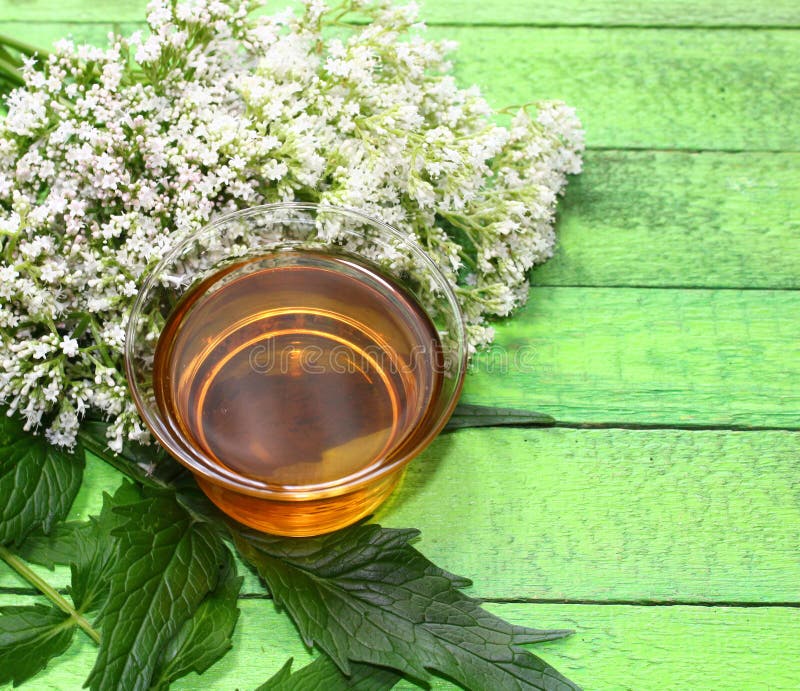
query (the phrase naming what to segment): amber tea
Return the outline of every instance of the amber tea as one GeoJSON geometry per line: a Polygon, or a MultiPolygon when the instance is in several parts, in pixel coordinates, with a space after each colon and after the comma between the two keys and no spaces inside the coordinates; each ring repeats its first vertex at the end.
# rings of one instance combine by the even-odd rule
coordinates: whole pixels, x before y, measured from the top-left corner
{"type": "MultiPolygon", "coordinates": [[[[304,496],[370,474],[399,457],[429,432],[443,377],[442,348],[436,328],[412,295],[376,268],[348,256],[292,248],[241,261],[216,272],[185,294],[170,316],[157,344],[152,374],[159,411],[186,449],[229,474],[260,481],[270,488],[304,496]]],[[[342,497],[337,504],[324,503],[317,509],[277,501],[275,512],[290,512],[290,527],[271,520],[262,503],[249,507],[247,497],[232,496],[198,477],[209,496],[231,515],[274,532],[311,535],[346,524],[376,496],[374,487],[342,497]]]]}
{"type": "Polygon", "coordinates": [[[234,211],[179,239],[144,277],[128,323],[125,345],[126,374],[136,408],[152,434],[171,455],[190,470],[205,493],[226,513],[250,527],[278,534],[304,536],[333,531],[368,515],[392,493],[408,464],[434,439],[454,410],[465,376],[468,350],[465,323],[452,283],[413,237],[356,210],[302,202],[283,202],[234,211]],[[397,257],[398,261],[384,271],[370,262],[371,257],[397,257]]]}

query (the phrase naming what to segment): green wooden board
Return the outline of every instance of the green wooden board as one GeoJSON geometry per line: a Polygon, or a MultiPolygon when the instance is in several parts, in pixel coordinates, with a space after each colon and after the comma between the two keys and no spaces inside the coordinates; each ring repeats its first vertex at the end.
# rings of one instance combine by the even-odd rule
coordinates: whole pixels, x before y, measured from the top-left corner
{"type": "Polygon", "coordinates": [[[555,2],[544,0],[506,0],[503,4],[476,0],[428,0],[421,3],[423,15],[430,22],[474,24],[481,23],[490,24],[632,26],[759,26],[796,27],[800,25],[800,6],[791,0],[782,0],[770,3],[745,0],[707,0],[700,2],[689,0],[562,0],[555,2]]]}
{"type": "MultiPolygon", "coordinates": [[[[555,3],[542,0],[508,0],[500,5],[479,0],[430,0],[420,3],[422,17],[430,23],[458,24],[644,26],[721,26],[800,27],[800,9],[794,0],[778,0],[770,3],[733,0],[697,3],[690,0],[626,0],[619,2],[611,0],[567,0],[555,3]]],[[[0,6],[0,20],[78,22],[119,21],[140,21],[144,14],[148,0],[132,0],[122,3],[111,0],[100,0],[90,3],[80,0],[28,0],[24,2],[5,0],[0,6]]],[[[282,7],[290,3],[283,0],[271,0],[267,7],[282,7]]]]}
{"type": "MultiPolygon", "coordinates": [[[[800,286],[800,272],[796,258],[800,253],[800,222],[793,212],[800,194],[800,154],[685,152],[588,151],[583,175],[574,180],[560,211],[559,250],[555,258],[532,275],[536,285],[747,287],[791,288],[800,286]]],[[[65,32],[62,24],[40,24],[23,27],[0,23],[0,33],[13,31],[23,39],[48,46],[65,32]]],[[[69,27],[76,40],[102,43],[111,26],[78,24],[69,27]]],[[[477,74],[478,83],[489,84],[492,80],[477,74]]]]}
{"type": "MultiPolygon", "coordinates": [[[[469,429],[443,436],[410,467],[401,488],[375,518],[392,527],[418,527],[423,533],[418,547],[438,564],[474,579],[472,593],[483,598],[554,600],[775,603],[800,600],[800,505],[797,501],[796,479],[800,470],[800,434],[787,432],[754,433],[553,429],[469,429]]],[[[102,490],[114,491],[121,477],[96,458],[88,465],[88,480],[75,503],[73,515],[77,520],[99,510],[102,490]]],[[[0,586],[17,589],[26,585],[6,568],[0,568],[0,586]]],[[[248,573],[244,593],[263,593],[255,577],[248,573]]],[[[69,582],[65,568],[47,579],[62,587],[69,582]]]]}
{"type": "Polygon", "coordinates": [[[431,35],[458,40],[462,46],[462,56],[456,60],[457,72],[463,83],[479,83],[492,104],[511,105],[542,98],[560,98],[576,107],[587,129],[587,142],[592,146],[628,148],[758,150],[799,150],[800,120],[795,117],[800,99],[800,33],[789,31],[727,31],[569,28],[549,29],[509,28],[432,28],[431,35]]]}
{"type": "MultiPolygon", "coordinates": [[[[736,608],[499,604],[487,608],[516,623],[548,627],[572,627],[577,633],[569,639],[535,646],[531,649],[588,689],[705,689],[724,690],[796,688],[800,680],[795,661],[800,653],[800,638],[795,635],[800,625],[800,610],[787,608],[736,608]]],[[[277,671],[287,658],[294,657],[297,667],[311,660],[286,616],[275,611],[272,601],[244,600],[240,602],[241,615],[234,637],[234,646],[225,659],[202,676],[190,675],[171,687],[177,691],[197,691],[201,689],[252,690],[277,671]]],[[[83,635],[63,657],[57,659],[27,687],[42,691],[62,691],[81,688],[93,658],[93,644],[83,635]]],[[[432,688],[449,690],[455,687],[437,679],[432,688]]],[[[396,689],[420,689],[415,685],[404,681],[396,689]]],[[[16,598],[15,603],[30,603],[34,598],[16,598]]],[[[0,604],[8,604],[8,598],[0,595],[0,604]]]]}
{"type": "MultiPolygon", "coordinates": [[[[800,194],[800,154],[685,152],[589,151],[583,175],[573,180],[560,212],[558,253],[554,259],[534,272],[533,281],[538,285],[738,287],[791,288],[800,286],[800,272],[796,258],[800,255],[800,221],[793,212],[800,194]]],[[[48,46],[65,31],[62,25],[48,24],[19,28],[20,37],[48,46]]],[[[80,25],[70,27],[76,39],[101,43],[112,26],[80,25]]],[[[18,27],[0,24],[0,32],[14,30],[18,27]]]]}
{"type": "MultiPolygon", "coordinates": [[[[795,211],[800,197],[800,32],[766,28],[800,28],[798,2],[590,0],[586,2],[430,0],[422,14],[435,25],[430,34],[461,41],[455,64],[462,83],[478,83],[497,107],[544,97],[560,97],[577,106],[589,133],[586,173],[571,185],[561,209],[559,254],[534,273],[530,303],[517,317],[498,326],[498,349],[479,358],[468,377],[466,399],[488,405],[509,405],[552,413],[563,425],[552,429],[489,429],[461,431],[441,438],[409,469],[402,486],[377,517],[384,525],[421,528],[420,548],[440,565],[474,578],[473,594],[492,599],[488,607],[518,623],[577,629],[576,637],[537,648],[548,660],[590,689],[795,689],[799,687],[800,511],[797,489],[800,453],[800,297],[800,222],[795,211]]],[[[262,599],[243,599],[234,650],[207,674],[176,684],[179,689],[254,689],[291,656],[309,659],[290,623],[262,599]]],[[[45,45],[69,32],[79,40],[101,43],[113,24],[142,22],[144,0],[120,4],[109,0],[0,0],[0,31],[45,45]]],[[[26,688],[78,689],[92,663],[91,643],[83,641],[26,688]]],[[[115,488],[120,476],[94,461],[72,514],[81,519],[98,508],[101,490],[115,488]]],[[[0,565],[0,604],[32,602],[25,585],[0,565]]],[[[261,590],[250,573],[243,589],[252,598],[261,590]]],[[[67,575],[62,569],[47,577],[63,587],[67,575]]]]}
{"type": "Polygon", "coordinates": [[[794,291],[617,289],[597,288],[533,288],[527,306],[498,326],[495,346],[474,360],[465,388],[465,399],[472,403],[533,409],[553,415],[558,421],[603,424],[703,425],[800,427],[800,392],[794,384],[800,375],[800,294],[794,291]]]}
{"type": "MultiPolygon", "coordinates": [[[[587,153],[584,174],[573,181],[561,209],[559,251],[555,258],[532,275],[536,285],[743,287],[791,288],[800,286],[800,272],[796,258],[800,255],[800,221],[793,212],[800,194],[800,154],[601,151],[587,153]]],[[[62,24],[38,24],[21,27],[0,22],[0,33],[12,31],[21,38],[47,47],[66,31],[62,24]]],[[[78,24],[68,27],[77,40],[102,43],[111,26],[78,24]]],[[[473,79],[485,86],[493,81],[487,74],[476,74],[473,79]]],[[[590,83],[583,94],[589,95],[594,87],[590,83]]],[[[469,42],[461,51],[469,53],[469,42]]]]}
{"type": "MultiPolygon", "coordinates": [[[[561,98],[576,107],[586,126],[588,145],[596,147],[798,151],[800,136],[800,120],[794,116],[800,106],[800,33],[791,31],[732,31],[564,28],[553,29],[476,27],[431,28],[431,37],[457,39],[463,47],[456,58],[456,72],[462,82],[480,84],[491,103],[499,107],[545,98],[561,98]]],[[[0,22],[0,33],[12,31],[18,38],[46,46],[69,30],[79,39],[101,43],[111,24],[12,24],[0,22]]]]}
{"type": "Polygon", "coordinates": [[[572,181],[560,210],[557,253],[553,259],[534,271],[532,278],[535,285],[800,288],[800,218],[796,213],[800,192],[800,154],[591,151],[586,154],[583,174],[572,181]]]}

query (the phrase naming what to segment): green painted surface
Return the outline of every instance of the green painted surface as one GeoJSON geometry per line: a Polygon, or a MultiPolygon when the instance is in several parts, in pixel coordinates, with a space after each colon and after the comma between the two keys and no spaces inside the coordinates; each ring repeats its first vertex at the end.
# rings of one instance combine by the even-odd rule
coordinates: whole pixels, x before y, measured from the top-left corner
{"type": "Polygon", "coordinates": [[[612,288],[533,288],[527,306],[498,326],[495,347],[474,360],[464,393],[468,402],[539,410],[563,422],[640,424],[770,426],[800,428],[800,392],[794,384],[800,376],[800,293],[793,291],[749,290],[699,290],[612,288]]]}
{"type": "Polygon", "coordinates": [[[589,151],[585,158],[584,174],[572,181],[561,208],[558,228],[559,246],[555,257],[532,274],[534,285],[800,288],[800,273],[796,267],[800,256],[800,217],[796,212],[800,191],[800,154],[624,151],[589,151]]]}
{"type": "MultiPolygon", "coordinates": [[[[474,579],[473,595],[495,599],[732,602],[772,603],[800,600],[800,503],[797,499],[797,478],[800,467],[800,434],[789,432],[749,433],[578,429],[469,429],[441,437],[407,472],[401,490],[378,512],[377,521],[392,526],[421,528],[420,549],[441,566],[474,579]]],[[[98,460],[88,466],[88,481],[75,503],[74,518],[83,518],[99,509],[102,490],[114,491],[121,477],[98,460]]],[[[25,587],[24,583],[8,569],[0,572],[0,587],[25,587]]],[[[46,577],[63,587],[70,581],[66,568],[46,577]]],[[[249,571],[243,592],[254,594],[263,592],[249,571]]]]}
{"type": "MultiPolygon", "coordinates": [[[[563,28],[434,27],[429,32],[432,37],[455,39],[462,45],[456,57],[456,72],[462,82],[480,84],[491,103],[503,107],[542,98],[562,98],[577,108],[586,126],[588,145],[596,147],[627,147],[799,151],[800,121],[795,115],[800,107],[800,32],[780,30],[710,30],[563,28]]],[[[111,24],[0,24],[0,31],[12,31],[21,39],[47,44],[69,31],[82,40],[102,41],[111,24]]]]}
{"type": "Polygon", "coordinates": [[[462,49],[456,61],[458,74],[465,83],[480,83],[491,102],[502,106],[543,98],[560,98],[576,107],[586,127],[589,146],[666,148],[673,149],[798,150],[800,139],[800,119],[794,117],[800,103],[800,32],[788,31],[561,28],[543,29],[513,28],[435,28],[429,33],[459,41],[462,49]]]}
{"type": "MultiPolygon", "coordinates": [[[[574,638],[538,648],[550,662],[590,689],[794,689],[800,687],[800,497],[797,480],[800,463],[800,297],[800,219],[800,119],[800,32],[764,28],[800,26],[797,2],[640,2],[511,0],[488,2],[431,0],[424,14],[432,22],[498,25],[432,29],[432,33],[461,40],[456,67],[462,82],[479,82],[495,105],[559,96],[578,106],[592,147],[644,149],[588,152],[585,175],[569,189],[561,212],[559,256],[534,274],[530,304],[516,317],[497,327],[501,352],[484,355],[469,376],[466,396],[473,402],[524,407],[551,413],[564,423],[639,429],[487,429],[459,432],[439,439],[409,471],[402,487],[378,516],[387,525],[422,528],[421,550],[443,566],[474,578],[472,593],[495,600],[525,600],[488,606],[518,623],[577,629],[574,638]],[[720,429],[644,429],[648,424],[666,428],[716,426],[720,429]]],[[[252,689],[277,670],[288,655],[307,656],[290,623],[268,601],[244,599],[234,650],[205,676],[186,678],[177,689],[252,689]]],[[[141,21],[143,1],[0,0],[0,31],[47,45],[66,33],[98,43],[115,22],[141,21]]],[[[92,662],[91,643],[84,641],[27,687],[38,689],[79,689],[92,662]]],[[[116,487],[117,474],[95,462],[72,513],[80,518],[97,509],[101,490],[116,487]]],[[[16,577],[0,569],[0,604],[31,602],[16,577]]],[[[256,594],[259,583],[249,575],[243,591],[256,594]]],[[[63,571],[47,577],[63,585],[63,571]]]]}
{"type": "MultiPolygon", "coordinates": [[[[589,690],[644,689],[712,689],[717,690],[796,689],[796,661],[800,651],[800,609],[768,607],[755,609],[733,608],[570,605],[495,604],[487,607],[512,622],[543,627],[571,627],[577,632],[570,639],[534,646],[534,650],[589,690]]],[[[311,660],[290,622],[283,614],[277,613],[271,601],[243,599],[232,652],[203,676],[189,675],[171,688],[183,691],[253,689],[277,671],[287,657],[294,657],[296,666],[311,660]]],[[[35,691],[62,691],[81,688],[93,653],[93,645],[84,635],[60,658],[35,679],[35,691]]],[[[420,688],[405,681],[395,688],[411,690],[420,688]]],[[[437,681],[434,689],[454,689],[452,685],[437,681]]],[[[15,602],[31,602],[31,598],[17,598],[15,602]]],[[[0,596],[0,604],[6,604],[9,598],[0,596]]]]}
{"type": "MultiPolygon", "coordinates": [[[[564,0],[560,2],[547,2],[543,0],[510,0],[500,3],[477,0],[429,0],[421,4],[421,14],[429,23],[555,25],[700,26],[749,26],[800,27],[800,8],[794,0],[777,0],[769,3],[746,0],[714,0],[698,3],[691,0],[589,0],[564,0]]],[[[129,0],[121,4],[116,0],[98,0],[90,3],[83,0],[5,0],[0,5],[0,20],[78,22],[117,21],[139,21],[145,11],[147,0],[129,0]]],[[[269,0],[267,7],[282,7],[290,3],[280,0],[269,0]]]]}

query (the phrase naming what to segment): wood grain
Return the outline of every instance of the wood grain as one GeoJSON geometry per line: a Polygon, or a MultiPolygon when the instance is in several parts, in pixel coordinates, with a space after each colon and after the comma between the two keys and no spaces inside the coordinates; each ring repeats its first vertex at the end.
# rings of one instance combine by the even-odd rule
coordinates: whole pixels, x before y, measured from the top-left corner
{"type": "MultiPolygon", "coordinates": [[[[429,0],[423,15],[432,23],[464,25],[433,28],[430,35],[461,40],[455,63],[461,84],[478,83],[497,107],[544,97],[562,98],[579,108],[591,147],[584,176],[572,184],[561,210],[559,255],[534,273],[531,302],[516,318],[498,326],[498,349],[479,358],[467,381],[467,401],[542,410],[569,424],[800,427],[800,294],[784,289],[800,288],[800,221],[796,209],[800,190],[800,93],[800,32],[763,28],[800,27],[800,6],[795,0],[706,2],[638,0],[464,2],[429,0]]],[[[574,627],[576,636],[535,649],[575,680],[592,689],[795,689],[800,687],[800,552],[800,496],[797,486],[800,431],[561,429],[468,429],[439,438],[411,467],[402,486],[377,517],[386,525],[421,528],[420,550],[442,566],[474,578],[473,595],[518,602],[487,606],[515,622],[546,627],[574,627]],[[569,600],[574,604],[542,604],[542,600],[569,600]]],[[[263,682],[292,654],[300,665],[309,658],[290,622],[266,600],[244,599],[233,652],[201,678],[189,677],[177,689],[250,689],[263,682]]],[[[113,23],[142,22],[145,0],[0,0],[0,31],[46,46],[70,31],[78,40],[102,43],[113,23]]],[[[94,658],[91,643],[85,640],[26,687],[36,689],[79,689],[94,658]]],[[[82,519],[99,508],[102,489],[114,490],[120,475],[95,460],[72,513],[82,519]]],[[[0,563],[0,604],[32,603],[23,584],[0,563]]],[[[47,577],[63,587],[69,578],[63,568],[47,577]]],[[[244,592],[261,593],[257,580],[248,573],[244,592]]]]}
{"type": "MultiPolygon", "coordinates": [[[[546,98],[561,98],[576,107],[586,127],[588,144],[593,147],[799,151],[800,119],[794,116],[800,105],[800,32],[776,30],[749,31],[655,30],[640,29],[443,27],[430,30],[431,37],[455,39],[462,44],[456,58],[456,73],[462,84],[479,84],[493,105],[500,107],[546,98]]],[[[0,24],[0,33],[11,31],[20,39],[48,46],[69,28],[61,24],[0,24]]],[[[110,24],[77,24],[72,27],[77,38],[102,43],[110,24]]]]}
{"type": "Polygon", "coordinates": [[[700,3],[689,0],[625,0],[618,2],[611,0],[562,0],[555,2],[544,0],[508,0],[502,3],[484,2],[473,0],[428,0],[422,3],[422,15],[432,23],[554,25],[644,26],[760,26],[794,27],[800,25],[800,7],[790,0],[780,0],[774,3],[750,2],[746,0],[713,0],[700,3]]]}
{"type": "Polygon", "coordinates": [[[800,373],[800,293],[791,291],[533,288],[527,306],[498,326],[495,346],[474,359],[465,388],[465,402],[526,408],[546,413],[563,422],[629,424],[759,426],[800,428],[800,393],[795,385],[800,373]]]}
{"type": "MultiPolygon", "coordinates": [[[[796,660],[800,652],[800,637],[795,636],[800,625],[800,610],[787,608],[733,608],[494,604],[487,608],[516,623],[547,627],[570,627],[577,632],[569,639],[533,646],[532,650],[587,689],[711,689],[723,691],[796,689],[800,681],[796,660]]],[[[241,616],[234,635],[234,648],[217,664],[200,677],[192,674],[172,685],[175,691],[197,691],[201,689],[253,689],[275,673],[287,658],[294,657],[297,667],[311,660],[288,618],[276,612],[271,601],[241,600],[241,616]]],[[[55,660],[26,686],[37,691],[58,691],[81,688],[94,657],[93,645],[83,635],[64,656],[55,660]]],[[[398,690],[420,689],[406,680],[397,686],[398,690]]],[[[439,679],[432,686],[436,689],[455,689],[439,679]]],[[[31,598],[17,598],[13,604],[30,603],[31,598]]],[[[0,595],[0,604],[9,604],[9,599],[0,595]]]]}
{"type": "MultiPolygon", "coordinates": [[[[70,38],[76,42],[93,44],[100,46],[106,45],[108,34],[115,29],[128,33],[133,31],[136,27],[132,24],[123,24],[115,22],[99,23],[75,23],[69,24],[53,22],[30,22],[0,21],[0,34],[9,35],[19,40],[39,48],[50,50],[55,42],[63,38],[70,38]]],[[[6,0],[0,0],[1,4],[6,0]]]]}
{"type": "Polygon", "coordinates": [[[798,150],[800,119],[794,117],[800,97],[800,33],[789,31],[730,31],[563,28],[555,29],[501,28],[493,29],[435,28],[430,35],[458,40],[462,47],[456,58],[456,72],[462,84],[478,83],[492,104],[502,106],[544,98],[560,98],[576,108],[586,128],[588,145],[598,147],[757,150],[798,150]]]}
{"type": "Polygon", "coordinates": [[[800,215],[797,210],[800,193],[800,154],[591,151],[586,153],[584,173],[572,179],[559,209],[558,248],[554,258],[532,272],[532,280],[535,285],[800,288],[800,215]]]}
{"type": "MultiPolygon", "coordinates": [[[[800,288],[800,222],[796,201],[800,196],[800,154],[589,151],[583,175],[573,179],[560,208],[559,248],[555,258],[532,273],[536,285],[657,286],[800,288]]],[[[48,46],[65,32],[62,25],[47,24],[20,28],[21,37],[48,46]]],[[[110,26],[79,25],[71,28],[76,39],[102,42],[110,26]]],[[[464,44],[461,51],[469,56],[470,47],[464,44]]],[[[14,27],[0,25],[0,33],[14,27]]]]}
{"type": "Polygon", "coordinates": [[[800,602],[800,507],[797,490],[800,453],[800,434],[783,432],[762,433],[541,429],[464,430],[439,439],[429,453],[410,466],[402,489],[376,519],[394,527],[414,525],[422,530],[421,550],[438,564],[474,579],[474,592],[482,597],[582,600],[800,602]]]}
{"type": "MultiPolygon", "coordinates": [[[[688,0],[625,0],[617,3],[612,0],[565,0],[556,3],[543,0],[508,0],[502,4],[473,0],[429,0],[421,4],[422,18],[431,23],[528,25],[667,26],[723,26],[800,27],[800,9],[794,0],[778,0],[768,3],[732,0],[699,3],[688,0]]],[[[147,0],[129,0],[122,4],[113,0],[97,0],[89,4],[83,0],[5,0],[0,6],[0,20],[73,22],[140,21],[144,17],[147,0]]],[[[292,3],[285,0],[272,0],[266,7],[281,8],[292,3]]]]}
{"type": "MultiPolygon", "coordinates": [[[[473,594],[486,598],[690,602],[800,602],[800,511],[796,480],[800,466],[800,434],[786,432],[752,433],[498,428],[460,431],[440,437],[428,451],[411,465],[401,488],[375,518],[387,526],[421,528],[420,549],[438,565],[474,579],[473,594]]],[[[99,509],[102,491],[116,489],[121,477],[97,459],[89,462],[87,480],[73,508],[74,518],[83,518],[99,509]]],[[[0,586],[21,588],[26,585],[0,563],[0,586]]],[[[46,577],[62,588],[69,580],[64,569],[46,577]]],[[[249,572],[244,593],[264,592],[249,572]]]]}

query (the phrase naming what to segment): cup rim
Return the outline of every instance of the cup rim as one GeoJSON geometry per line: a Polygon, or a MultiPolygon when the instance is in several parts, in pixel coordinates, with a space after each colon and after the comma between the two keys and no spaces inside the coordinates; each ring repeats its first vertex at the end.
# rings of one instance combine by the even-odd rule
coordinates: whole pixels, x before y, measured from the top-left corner
{"type": "MultiPolygon", "coordinates": [[[[426,449],[444,427],[455,409],[462,390],[467,367],[468,346],[465,320],[453,288],[438,266],[412,235],[403,233],[386,222],[353,208],[335,205],[293,201],[258,205],[220,215],[199,229],[181,236],[153,267],[148,270],[140,286],[128,319],[124,352],[125,372],[129,390],[139,415],[157,441],[176,460],[192,472],[201,476],[207,481],[235,492],[261,498],[294,501],[325,498],[345,494],[373,483],[399,470],[426,449]],[[213,462],[211,467],[197,461],[164,433],[163,417],[159,411],[154,415],[136,382],[134,367],[137,322],[150,292],[161,273],[193,242],[201,236],[213,233],[232,220],[268,214],[280,210],[320,212],[331,212],[368,223],[398,241],[421,261],[428,273],[434,275],[458,327],[458,333],[454,334],[457,346],[456,380],[446,406],[428,431],[412,448],[408,449],[389,464],[324,483],[305,485],[289,489],[266,486],[266,482],[238,474],[213,462]]],[[[294,241],[288,240],[282,246],[291,247],[294,241]]]]}

